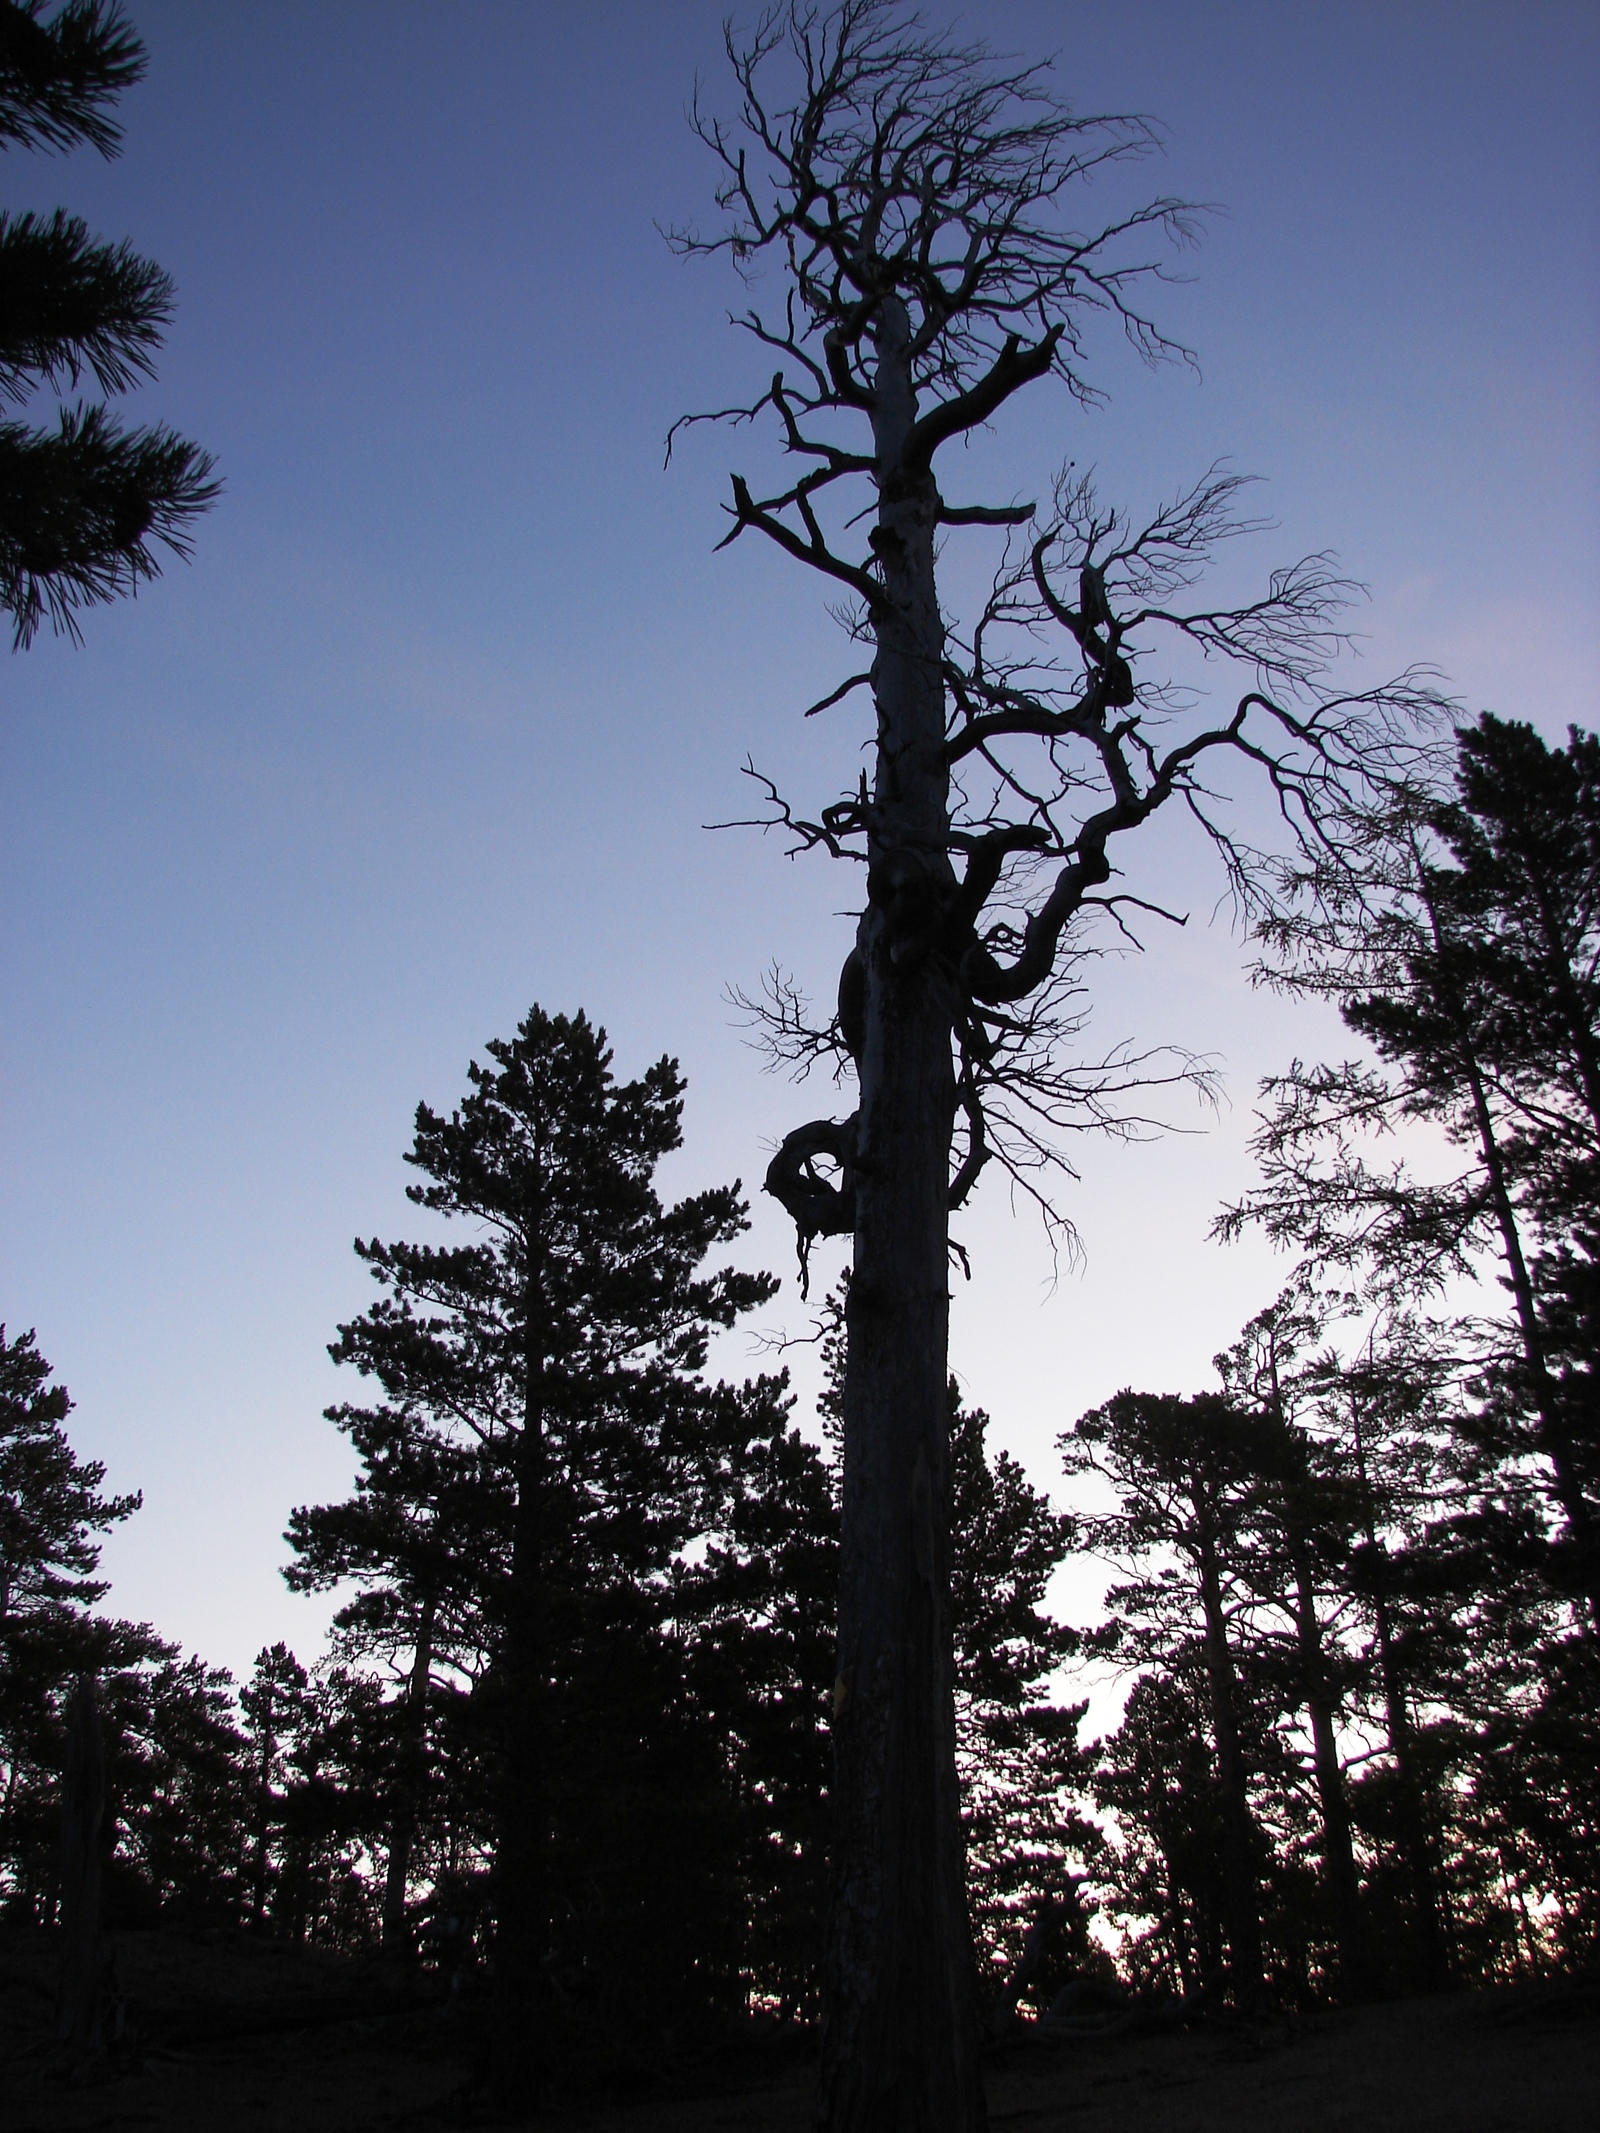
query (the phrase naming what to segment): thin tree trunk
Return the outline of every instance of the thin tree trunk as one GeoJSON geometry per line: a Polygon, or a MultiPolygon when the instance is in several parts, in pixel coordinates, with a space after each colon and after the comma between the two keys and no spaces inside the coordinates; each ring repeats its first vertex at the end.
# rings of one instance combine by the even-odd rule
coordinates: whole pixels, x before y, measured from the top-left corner
{"type": "Polygon", "coordinates": [[[1600,1551],[1596,1547],[1591,1512],[1576,1469],[1570,1435],[1561,1412],[1559,1394],[1548,1367],[1532,1282],[1499,1138],[1473,1037],[1464,1009],[1447,982],[1449,944],[1424,879],[1423,892],[1439,966],[1441,985],[1455,1023],[1459,1063],[1471,1099],[1474,1121],[1516,1311],[1525,1364],[1533,1391],[1540,1447],[1550,1464],[1579,1562],[1579,1580],[1596,1634],[1600,1634],[1600,1551]]]}
{"type": "Polygon", "coordinates": [[[539,1210],[530,1210],[527,1223],[524,1410],[516,1457],[516,1500],[505,1650],[505,1761],[496,1831],[495,2009],[487,2058],[490,2087],[501,2100],[539,2108],[552,2072],[548,1965],[551,1949],[547,1728],[549,1662],[544,1550],[547,1381],[539,1210]]]}
{"type": "Polygon", "coordinates": [[[86,1675],[77,1681],[68,1704],[65,1755],[61,1792],[62,1811],[59,1908],[62,1943],[62,1961],[56,2005],[56,2036],[69,2047],[75,2068],[85,2066],[102,2055],[105,2045],[105,1966],[101,1924],[101,1843],[106,1793],[104,1748],[95,1683],[86,1675]]]}
{"type": "Polygon", "coordinates": [[[1584,1589],[1595,1628],[1600,1632],[1600,1578],[1597,1579],[1590,1511],[1575,1469],[1572,1447],[1559,1406],[1559,1396],[1547,1364],[1531,1278],[1490,1107],[1475,1059],[1468,1051],[1465,1065],[1478,1134],[1517,1315],[1525,1363],[1533,1387],[1541,1447],[1552,1466],[1557,1494],[1578,1550],[1584,1589]]]}
{"type": "Polygon", "coordinates": [[[20,1751],[13,1755],[8,1771],[3,1801],[0,1799],[0,1858],[9,1856],[10,1836],[14,1802],[21,1771],[20,1751]]]}
{"type": "Polygon", "coordinates": [[[391,1829],[382,1914],[382,1942],[386,1951],[408,1955],[413,1951],[407,1915],[407,1893],[418,1812],[426,1740],[427,1694],[431,1679],[435,1601],[431,1592],[422,1602],[412,1668],[407,1682],[397,1765],[394,1813],[391,1829]]]}
{"type": "Polygon", "coordinates": [[[1181,1885],[1169,1847],[1163,1838],[1161,1849],[1165,1876],[1165,1888],[1169,1932],[1173,1954],[1173,1962],[1180,1994],[1186,1997],[1193,1993],[1199,1981],[1183,1906],[1181,1885]]]}
{"type": "Polygon", "coordinates": [[[865,991],[854,1157],[855,1249],[847,1312],[839,1646],[835,1707],[835,1824],[822,2069],[822,2114],[830,2133],[976,2133],[985,2124],[978,2019],[956,1770],[949,1604],[947,1336],[949,1159],[955,1107],[951,986],[925,948],[954,883],[946,852],[948,809],[941,623],[933,574],[937,492],[931,476],[904,479],[900,457],[915,414],[904,307],[894,298],[880,306],[874,412],[880,503],[874,542],[885,580],[873,673],[879,741],[869,841],[868,902],[856,937],[865,991]]]}
{"type": "Polygon", "coordinates": [[[1314,1575],[1305,1536],[1296,1532],[1290,1536],[1296,1583],[1295,1623],[1304,1697],[1312,1730],[1314,1767],[1322,1824],[1324,1869],[1335,1922],[1343,1998],[1367,1998],[1373,1989],[1371,1956],[1354,1855],[1350,1819],[1335,1730],[1335,1700],[1330,1689],[1320,1621],[1317,1614],[1314,1575]]]}
{"type": "Polygon", "coordinates": [[[991,2038],[1000,2039],[1015,2026],[1019,2001],[1024,1993],[1030,1990],[1046,1958],[1048,1934],[1059,1908],[1059,1899],[1050,1891],[1039,1894],[1018,1956],[997,1995],[990,2013],[989,2027],[991,2038]]]}
{"type": "Polygon", "coordinates": [[[1444,1990],[1451,1981],[1449,1957],[1415,1751],[1403,1678],[1394,1652],[1386,1602],[1380,1597],[1375,1606],[1388,1742],[1395,1767],[1400,1841],[1411,1887],[1418,1980],[1425,1990],[1444,1990]]]}
{"type": "Polygon", "coordinates": [[[265,1690],[265,1704],[261,1719],[261,1749],[257,1783],[250,1925],[258,1930],[264,1921],[269,1875],[273,1797],[271,1787],[272,1764],[276,1749],[274,1695],[269,1683],[265,1690]]]}
{"type": "Polygon", "coordinates": [[[1222,1827],[1224,1909],[1230,1987],[1235,2003],[1246,2010],[1258,2007],[1266,1994],[1257,1883],[1255,1829],[1249,1806],[1246,1774],[1238,1727],[1237,1681],[1227,1640],[1208,1484],[1199,1478],[1195,1490],[1207,1677],[1217,1761],[1222,1827]]]}
{"type": "MultiPolygon", "coordinates": [[[[1389,1748],[1395,1767],[1400,1849],[1410,1885],[1417,1980],[1424,1990],[1443,1990],[1450,1982],[1450,1969],[1410,1724],[1403,1679],[1394,1649],[1388,1603],[1381,1589],[1374,1596],[1374,1612],[1389,1748]]],[[[1352,1401],[1351,1411],[1357,1466],[1363,1497],[1365,1539],[1374,1558],[1388,1561],[1377,1535],[1373,1492],[1359,1401],[1352,1401]]]]}

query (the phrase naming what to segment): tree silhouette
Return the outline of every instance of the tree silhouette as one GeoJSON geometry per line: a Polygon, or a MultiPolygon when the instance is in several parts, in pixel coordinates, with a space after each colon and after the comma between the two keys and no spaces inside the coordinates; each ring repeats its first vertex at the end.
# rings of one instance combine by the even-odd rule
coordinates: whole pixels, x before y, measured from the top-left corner
{"type": "MultiPolygon", "coordinates": [[[[826,1029],[780,983],[772,1041],[795,1059],[830,1058],[858,1081],[857,1109],[787,1134],[765,1181],[795,1219],[803,1253],[818,1234],[853,1235],[835,1747],[837,1820],[822,2089],[829,2126],[977,2126],[984,2114],[954,1752],[950,1648],[947,1363],[949,1220],[992,1158],[1029,1186],[1059,1153],[1062,1125],[1112,1116],[1127,1064],[1074,1070],[1060,1050],[1066,961],[1086,917],[1128,902],[1107,890],[1119,842],[1175,800],[1216,832],[1201,766],[1229,754],[1264,769],[1292,826],[1307,835],[1325,796],[1391,743],[1421,694],[1413,681],[1352,697],[1319,686],[1345,588],[1322,557],[1277,572],[1259,600],[1229,611],[1184,599],[1214,545],[1241,531],[1238,478],[1216,469],[1143,523],[1100,504],[1089,481],[1068,471],[1047,508],[947,500],[936,463],[1025,388],[1052,375],[1078,401],[1093,400],[1089,328],[1108,320],[1150,361],[1181,353],[1138,305],[1139,286],[1160,268],[1140,245],[1193,233],[1192,212],[1162,196],[1085,235],[1069,219],[1086,180],[1151,150],[1157,136],[1144,119],[1074,117],[1044,76],[930,31],[886,0],[791,1],[727,48],[741,103],[731,124],[696,109],[696,124],[721,166],[721,231],[677,233],[680,249],[779,272],[781,293],[739,320],[776,364],[764,391],[724,419],[770,421],[794,468],[767,494],[735,476],[728,540],[759,532],[846,597],[848,626],[871,656],[814,710],[868,688],[874,708],[872,766],[853,793],[806,815],[762,779],[771,825],[865,869],[865,906],[826,1029]],[[965,630],[947,624],[935,559],[945,529],[1030,527],[1003,552],[991,596],[965,630]],[[1220,718],[1184,720],[1148,664],[1161,635],[1242,668],[1241,694],[1220,718]]],[[[1250,894],[1251,856],[1218,833],[1235,887],[1250,894]]]]}
{"type": "Polygon", "coordinates": [[[453,1802],[445,1772],[451,1751],[440,1732],[453,1733],[456,1753],[471,1756],[464,1706],[490,1663],[495,1579],[505,1556],[507,1493],[496,1464],[473,1438],[461,1443],[430,1415],[405,1402],[371,1409],[341,1402],[326,1414],[350,1439],[361,1463],[355,1495],[340,1504],[296,1509],[286,1533],[295,1557],[284,1572],[291,1589],[310,1592],[355,1587],[335,1615],[333,1647],[342,1661],[363,1671],[377,1665],[391,1688],[383,1707],[386,1742],[385,1869],[382,1926],[385,1947],[403,1954],[414,1948],[408,1901],[418,1845],[430,1801],[440,1810],[453,1802]]]}
{"type": "Polygon", "coordinates": [[[1051,1699],[1052,1680],[1076,1649],[1077,1639],[1046,1609],[1047,1588],[1072,1544],[1073,1529],[1006,1451],[987,1452],[988,1414],[965,1404],[951,1380],[951,1600],[957,1748],[966,1841],[968,1893],[991,2028],[999,2027],[1024,1992],[1038,2005],[1047,2005],[1077,1912],[1073,1867],[1098,1852],[1100,1835],[1083,1812],[1090,1763],[1077,1738],[1085,1704],[1061,1705],[1051,1699]]]}
{"type": "Polygon", "coordinates": [[[1486,717],[1456,736],[1454,793],[1442,772],[1379,792],[1347,818],[1340,863],[1300,873],[1265,931],[1268,977],[1289,992],[1333,1000],[1351,1030],[1371,1041],[1380,1063],[1295,1064],[1265,1086],[1271,1104],[1255,1143],[1263,1181],[1219,1222],[1225,1236],[1253,1221],[1324,1266],[1356,1269],[1367,1286],[1415,1300],[1494,1255],[1512,1302],[1512,1325],[1481,1324],[1476,1345],[1504,1457],[1537,1454],[1565,1524],[1549,1568],[1600,1626],[1599,1470],[1592,1401],[1593,1188],[1600,1160],[1600,1036],[1596,1036],[1600,750],[1576,733],[1567,751],[1552,751],[1529,730],[1486,717]],[[1404,1118],[1435,1122],[1468,1161],[1455,1175],[1423,1184],[1403,1165],[1378,1161],[1382,1139],[1404,1118]]]}
{"type": "MultiPolygon", "coordinates": [[[[9,1339],[0,1326],[0,1885],[12,1918],[48,1921],[61,1901],[62,1775],[92,1733],[100,1738],[96,1875],[105,1923],[148,1925],[161,1915],[206,1923],[231,1922],[239,1915],[248,1792],[227,1674],[183,1655],[150,1627],[97,1613],[109,1587],[98,1573],[102,1536],[139,1509],[138,1494],[106,1495],[103,1463],[80,1459],[65,1434],[72,1403],[29,1333],[9,1339]],[[75,1737],[67,1719],[75,1698],[82,1717],[75,1737]]],[[[87,1986],[92,1999],[102,1989],[98,1973],[87,1986]]]]}
{"type": "Polygon", "coordinates": [[[378,1381],[381,1405],[331,1411],[362,1449],[365,1468],[354,1504],[295,1513],[290,1532],[304,1552],[295,1580],[313,1584],[352,1574],[369,1584],[368,1611],[347,1619],[408,1641],[416,1668],[431,1597],[430,1641],[481,1636],[484,1660],[472,1697],[492,1780],[496,2017],[486,2079],[523,2100],[549,2081],[557,2009],[615,2024],[623,1961],[655,1963],[662,2020],[714,1928],[723,1876],[712,1837],[724,1781],[717,1742],[688,1722],[674,1622],[674,1569],[688,1543],[719,1523],[729,1460],[778,1420],[783,1388],[766,1379],[736,1388],[704,1380],[708,1337],[774,1292],[770,1277],[701,1265],[746,1227],[737,1185],[661,1205],[652,1175],[681,1139],[682,1079],[669,1058],[626,1085],[615,1082],[604,1034],[586,1020],[531,1010],[512,1040],[492,1042],[462,1104],[447,1117],[418,1106],[410,1197],[427,1212],[473,1225],[474,1240],[456,1245],[357,1243],[385,1295],[341,1331],[332,1353],[378,1381]]]}
{"type": "MultiPolygon", "coordinates": [[[[1215,1823],[1220,1843],[1219,1911],[1228,1993],[1245,2010],[1260,2006],[1265,1992],[1260,1883],[1267,1850],[1250,1801],[1252,1713],[1240,1677],[1240,1645],[1250,1594],[1242,1574],[1247,1534],[1260,1516],[1255,1431],[1227,1400],[1211,1393],[1188,1398],[1127,1392],[1082,1416],[1058,1441],[1068,1477],[1099,1476],[1116,1492],[1116,1507],[1081,1519],[1082,1538],[1122,1573],[1106,1597],[1111,1617],[1089,1640],[1091,1650],[1189,1676],[1202,1694],[1214,1771],[1215,1823]]],[[[1204,1975],[1208,1986],[1221,1987],[1219,1971],[1204,1975]]]]}
{"type": "Polygon", "coordinates": [[[1303,1714],[1311,1736],[1311,1761],[1319,1814],[1322,1877],[1337,1944],[1341,1994],[1346,1998],[1367,1998],[1375,1989],[1376,1973],[1359,1883],[1348,1794],[1337,1733],[1349,1680],[1338,1633],[1340,1612],[1349,1603],[1349,1558],[1365,1504],[1358,1479],[1341,1468],[1305,1426],[1305,1408],[1325,1386],[1329,1366],[1317,1351],[1327,1322],[1316,1298],[1290,1290],[1253,1320],[1216,1365],[1233,1402],[1257,1421],[1251,1456],[1259,1487],[1260,1518],[1254,1562],[1246,1570],[1267,1610],[1284,1620],[1288,1640],[1281,1662],[1290,1684],[1285,1700],[1303,1714]]]}

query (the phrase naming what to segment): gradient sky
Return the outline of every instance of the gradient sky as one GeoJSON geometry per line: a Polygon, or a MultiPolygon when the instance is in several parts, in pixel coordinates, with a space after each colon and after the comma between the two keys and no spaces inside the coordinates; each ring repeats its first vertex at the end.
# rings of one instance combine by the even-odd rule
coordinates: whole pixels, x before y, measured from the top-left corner
{"type": "MultiPolygon", "coordinates": [[[[762,1076],[723,998],[776,956],[825,998],[846,945],[852,881],[701,823],[746,809],[736,772],[747,751],[808,800],[853,777],[860,722],[797,717],[847,666],[817,585],[751,540],[714,557],[727,470],[757,457],[750,439],[700,433],[664,473],[661,441],[676,414],[733,397],[763,366],[725,325],[726,274],[671,259],[654,224],[710,216],[710,171],[682,116],[696,73],[721,97],[720,7],[699,1],[131,0],[151,57],[119,162],[7,154],[0,175],[8,207],[69,205],[174,273],[181,309],[147,407],[216,451],[228,488],[188,568],[7,663],[0,725],[0,1316],[38,1337],[77,1401],[72,1437],[146,1506],[106,1550],[115,1606],[235,1669],[277,1635],[311,1655],[325,1613],[280,1584],[289,1507],[344,1492],[350,1461],[320,1410],[350,1393],[324,1345],[373,1293],[349,1240],[414,1228],[401,1161],[416,1101],[455,1102],[470,1058],[537,1000],[603,1021],[625,1075],[671,1049],[689,1074],[688,1141],[667,1188],[761,1174],[774,1138],[830,1099],[762,1076]]],[[[1101,0],[990,0],[961,20],[1008,51],[1056,55],[1075,106],[1157,114],[1170,143],[1147,182],[1224,208],[1160,316],[1200,354],[1200,377],[1102,351],[1110,407],[1087,416],[1046,385],[1016,404],[972,461],[998,495],[1033,494],[1062,457],[1097,463],[1112,492],[1154,501],[1222,455],[1270,480],[1256,568],[1326,545],[1370,588],[1364,675],[1431,661],[1468,705],[1531,718],[1551,736],[1595,718],[1598,10],[1577,0],[1101,0]]],[[[1216,1204],[1247,1184],[1250,1107],[1259,1075],[1338,1041],[1337,1030],[1251,993],[1206,855],[1159,827],[1137,865],[1194,920],[1098,976],[1094,1040],[1170,1040],[1218,1057],[1230,1106],[1157,1147],[1087,1147],[1071,1205],[1087,1258],[1054,1283],[1042,1237],[994,1185],[964,1227],[975,1276],[955,1297],[954,1362],[998,1434],[1048,1485],[1054,1433],[1121,1383],[1190,1389],[1280,1275],[1263,1250],[1206,1244],[1216,1204]]],[[[804,1329],[785,1223],[758,1202],[747,1257],[786,1276],[764,1326],[804,1329]]]]}

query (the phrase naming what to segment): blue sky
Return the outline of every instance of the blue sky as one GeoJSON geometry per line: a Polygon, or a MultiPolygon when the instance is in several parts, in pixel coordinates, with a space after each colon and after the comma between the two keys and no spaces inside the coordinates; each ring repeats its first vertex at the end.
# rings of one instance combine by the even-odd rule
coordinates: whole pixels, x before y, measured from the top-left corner
{"type": "MultiPolygon", "coordinates": [[[[343,1491],[349,1462],[320,1409],[344,1391],[324,1344],[370,1294],[350,1238],[406,1231],[402,1154],[415,1101],[453,1102],[471,1057],[537,1000],[603,1020],[626,1073],[671,1049],[689,1073],[688,1143],[667,1184],[760,1177],[772,1139],[820,1104],[759,1073],[723,998],[776,956],[825,994],[847,943],[850,884],[703,822],[744,810],[736,771],[748,751],[802,798],[852,779],[860,728],[797,717],[847,658],[812,583],[750,542],[713,556],[728,469],[757,455],[750,439],[699,433],[664,472],[661,441],[676,414],[733,397],[763,366],[725,325],[726,276],[670,257],[655,224],[711,216],[709,167],[682,118],[696,74],[722,95],[718,6],[658,2],[132,0],[151,71],[126,104],[122,158],[5,156],[6,205],[71,205],[175,274],[181,309],[147,407],[216,451],[228,488],[187,569],[8,663],[0,693],[0,1315],[38,1336],[77,1400],[74,1440],[147,1504],[107,1551],[116,1605],[236,1668],[279,1634],[310,1652],[320,1616],[277,1578],[288,1508],[343,1491]]],[[[1102,413],[1038,387],[973,454],[997,494],[1033,494],[1062,457],[1098,464],[1108,490],[1149,501],[1224,455],[1270,482],[1256,568],[1325,545],[1371,587],[1364,672],[1431,661],[1465,701],[1561,730],[1596,718],[1597,10],[1583,4],[992,0],[961,19],[1008,51],[1056,55],[1076,106],[1157,114],[1170,145],[1150,184],[1223,207],[1161,312],[1202,366],[1150,375],[1108,344],[1102,413]]],[[[1190,1386],[1276,1281],[1262,1252],[1206,1245],[1213,1208],[1241,1185],[1256,1078],[1338,1035],[1251,992],[1204,853],[1162,829],[1139,864],[1194,920],[1101,977],[1096,1037],[1177,1041],[1219,1058],[1232,1106],[1159,1147],[1087,1149],[1072,1208],[1088,1257],[1054,1284],[1039,1231],[994,1188],[966,1226],[975,1278],[956,1298],[954,1360],[1003,1439],[1048,1483],[1053,1433],[1121,1382],[1190,1386]]],[[[791,1275],[790,1239],[758,1201],[750,1258],[791,1275]]],[[[766,1325],[806,1323],[789,1279],[766,1325]]]]}

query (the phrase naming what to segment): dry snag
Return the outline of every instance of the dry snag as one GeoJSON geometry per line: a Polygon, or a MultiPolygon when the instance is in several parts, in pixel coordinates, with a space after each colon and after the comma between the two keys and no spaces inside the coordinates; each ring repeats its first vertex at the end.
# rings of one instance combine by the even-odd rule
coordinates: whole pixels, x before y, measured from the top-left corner
{"type": "Polygon", "coordinates": [[[1260,860],[1231,833],[1203,774],[1220,757],[1245,761],[1269,781],[1291,838],[1317,844],[1331,799],[1399,749],[1428,692],[1419,677],[1351,696],[1323,685],[1351,588],[1320,555],[1278,572],[1253,603],[1209,610],[1188,598],[1216,545],[1259,524],[1239,513],[1241,478],[1216,467],[1143,524],[1099,503],[1092,482],[1068,469],[1048,505],[946,501],[939,455],[1046,378],[1091,405],[1087,339],[1096,322],[1116,326],[1147,361],[1186,357],[1140,306],[1169,246],[1192,238],[1197,217],[1182,201],[1158,196],[1085,233],[1071,219],[1087,182],[1159,146],[1142,117],[1076,117],[1052,92],[1047,73],[931,31],[890,0],[847,0],[827,11],[790,0],[726,46],[740,96],[737,118],[693,117],[720,166],[720,231],[672,233],[684,254],[728,254],[757,299],[737,320],[773,360],[769,384],[750,404],[691,419],[770,423],[787,469],[767,494],[734,476],[727,542],[754,530],[844,592],[850,635],[872,654],[816,711],[868,692],[876,718],[870,777],[810,818],[761,779],[767,826],[865,868],[865,903],[825,1029],[781,981],[768,1004],[772,1045],[794,1061],[831,1057],[859,1089],[851,1116],[810,1122],[787,1136],[766,1177],[806,1246],[819,1235],[853,1235],[844,1411],[843,1539],[835,1716],[836,1821],[823,2066],[823,2117],[831,2129],[979,2127],[985,2118],[955,1768],[949,1647],[946,1386],[950,1216],[993,1160],[1050,1210],[1063,1133],[1098,1123],[1128,1129],[1117,1099],[1129,1089],[1196,1070],[1179,1055],[1075,1065],[1064,1052],[1090,923],[1124,924],[1139,900],[1114,886],[1119,842],[1175,800],[1215,838],[1234,892],[1248,903],[1260,890],[1260,860]],[[937,581],[941,534],[968,527],[1000,547],[989,597],[964,627],[948,618],[937,581]],[[1151,668],[1163,635],[1241,676],[1229,709],[1214,717],[1151,668]]]}

